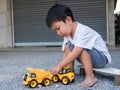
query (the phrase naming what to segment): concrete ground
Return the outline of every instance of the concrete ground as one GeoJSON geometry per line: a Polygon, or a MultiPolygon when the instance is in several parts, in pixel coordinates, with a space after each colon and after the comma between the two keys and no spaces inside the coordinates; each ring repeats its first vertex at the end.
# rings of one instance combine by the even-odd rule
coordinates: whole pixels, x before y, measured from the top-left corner
{"type": "MultiPolygon", "coordinates": [[[[22,75],[27,72],[26,69],[28,67],[39,68],[47,70],[57,64],[60,60],[63,53],[62,52],[60,47],[37,47],[33,48],[33,47],[26,48],[22,47],[23,48],[17,48],[4,50],[0,50],[0,90],[120,90],[120,86],[115,86],[114,83],[114,77],[115,76],[102,73],[97,73],[95,74],[98,79],[98,82],[92,87],[86,88],[78,87],[78,84],[84,80],[84,77],[79,75],[79,67],[77,66],[81,65],[77,62],[75,62],[75,74],[76,72],[75,82],[71,84],[67,85],[63,85],[61,82],[57,83],[53,83],[53,81],[50,86],[46,87],[41,87],[39,84],[39,87],[32,89],[23,85],[22,82],[22,75]]],[[[119,68],[120,70],[120,49],[110,49],[110,53],[112,57],[112,63],[106,66],[107,67],[112,67],[119,68]]]]}

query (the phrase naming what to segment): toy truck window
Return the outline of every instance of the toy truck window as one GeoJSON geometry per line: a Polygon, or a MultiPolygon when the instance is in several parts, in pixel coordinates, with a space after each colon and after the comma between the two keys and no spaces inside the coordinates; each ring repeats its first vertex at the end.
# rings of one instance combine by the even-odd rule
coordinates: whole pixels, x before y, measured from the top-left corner
{"type": "Polygon", "coordinates": [[[23,80],[26,81],[27,77],[27,74],[24,74],[23,80]]]}
{"type": "Polygon", "coordinates": [[[36,76],[36,74],[34,73],[30,73],[30,77],[33,78],[37,77],[36,76]]]}
{"type": "Polygon", "coordinates": [[[68,69],[65,69],[66,74],[67,73],[71,71],[70,68],[66,68],[68,69]]]}
{"type": "Polygon", "coordinates": [[[63,68],[61,72],[60,73],[60,74],[64,74],[70,72],[71,71],[70,68],[65,69],[67,68],[63,68]]]}

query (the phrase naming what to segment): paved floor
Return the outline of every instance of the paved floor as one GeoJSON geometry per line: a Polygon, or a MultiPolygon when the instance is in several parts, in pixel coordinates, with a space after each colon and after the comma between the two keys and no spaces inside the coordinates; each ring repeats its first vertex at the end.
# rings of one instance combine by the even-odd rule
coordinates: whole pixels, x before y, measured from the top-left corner
{"type": "MultiPolygon", "coordinates": [[[[93,86],[94,87],[84,88],[78,87],[77,85],[84,80],[84,77],[79,75],[79,69],[78,67],[79,63],[77,62],[75,62],[75,74],[76,72],[75,82],[71,84],[67,85],[64,85],[60,83],[60,82],[56,84],[52,82],[50,86],[46,87],[40,87],[33,89],[28,88],[30,87],[25,87],[22,83],[22,74],[27,72],[26,69],[27,67],[40,68],[47,70],[48,69],[52,67],[57,64],[60,60],[63,53],[62,52],[60,48],[61,47],[46,47],[48,48],[42,47],[38,47],[34,48],[19,48],[4,50],[0,50],[0,90],[120,90],[120,86],[115,86],[114,83],[114,77],[111,75],[100,73],[96,73],[96,77],[98,78],[98,83],[93,86]]],[[[115,49],[110,49],[110,53],[112,57],[113,62],[109,65],[106,66],[108,67],[112,67],[119,68],[120,70],[120,48],[119,50],[115,49]]]]}

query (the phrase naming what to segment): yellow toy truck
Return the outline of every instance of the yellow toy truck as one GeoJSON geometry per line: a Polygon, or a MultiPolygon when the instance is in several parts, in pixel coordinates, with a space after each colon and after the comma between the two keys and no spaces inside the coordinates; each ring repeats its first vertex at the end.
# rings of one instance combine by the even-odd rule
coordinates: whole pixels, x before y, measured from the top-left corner
{"type": "Polygon", "coordinates": [[[65,85],[69,84],[70,83],[74,82],[75,78],[75,73],[71,71],[69,67],[64,67],[66,68],[63,68],[61,72],[57,75],[54,75],[52,78],[53,82],[58,83],[56,82],[60,81],[65,85]]]}
{"type": "Polygon", "coordinates": [[[38,69],[28,68],[26,69],[30,72],[23,75],[23,84],[30,87],[30,88],[34,88],[37,87],[38,84],[42,84],[44,86],[49,86],[51,82],[53,75],[48,71],[42,70],[44,69],[38,69]]]}
{"type": "Polygon", "coordinates": [[[49,86],[51,82],[52,81],[56,83],[59,81],[60,81],[65,85],[66,85],[73,82],[75,77],[75,73],[70,71],[70,68],[66,67],[67,68],[63,68],[62,70],[58,75],[54,75],[52,74],[48,71],[42,70],[44,69],[39,69],[27,68],[27,69],[29,72],[23,75],[23,84],[30,87],[30,88],[34,88],[37,87],[38,84],[40,84],[44,86],[49,86]]]}

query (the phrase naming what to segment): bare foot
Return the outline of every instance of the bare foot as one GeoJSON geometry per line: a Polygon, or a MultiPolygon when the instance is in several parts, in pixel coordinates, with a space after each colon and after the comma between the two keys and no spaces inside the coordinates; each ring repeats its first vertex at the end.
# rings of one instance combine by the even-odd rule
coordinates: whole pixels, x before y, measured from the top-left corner
{"type": "Polygon", "coordinates": [[[97,82],[97,78],[95,76],[94,78],[86,77],[86,78],[83,82],[78,85],[81,87],[91,87],[97,82]]]}

